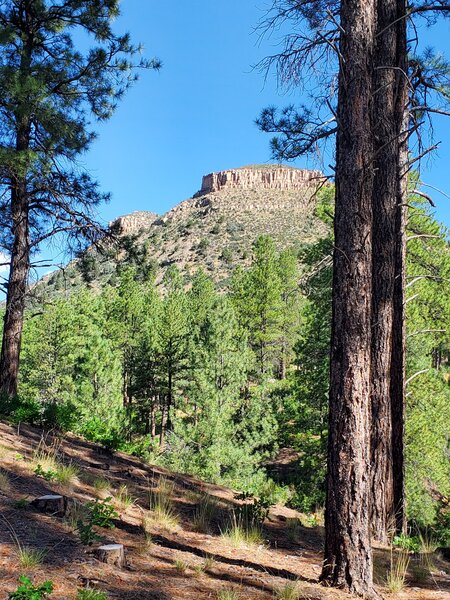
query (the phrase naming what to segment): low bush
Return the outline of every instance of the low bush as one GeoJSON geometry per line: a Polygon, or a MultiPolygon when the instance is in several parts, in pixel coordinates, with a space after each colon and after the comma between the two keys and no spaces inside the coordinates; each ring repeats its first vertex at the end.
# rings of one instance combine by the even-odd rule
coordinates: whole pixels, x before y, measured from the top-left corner
{"type": "Polygon", "coordinates": [[[18,579],[20,584],[16,591],[8,594],[9,600],[42,600],[48,597],[53,590],[53,584],[50,580],[35,586],[27,576],[23,576],[18,579]]]}

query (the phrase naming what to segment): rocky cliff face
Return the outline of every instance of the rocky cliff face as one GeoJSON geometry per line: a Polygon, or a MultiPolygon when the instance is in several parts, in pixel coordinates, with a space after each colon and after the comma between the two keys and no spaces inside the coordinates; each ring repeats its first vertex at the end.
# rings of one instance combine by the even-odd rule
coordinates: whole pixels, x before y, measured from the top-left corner
{"type": "MultiPolygon", "coordinates": [[[[309,171],[276,165],[258,165],[206,175],[203,179],[201,191],[176,206],[160,217],[150,212],[136,212],[117,218],[110,225],[111,230],[125,241],[120,250],[120,243],[115,256],[92,255],[89,262],[95,262],[90,284],[99,289],[107,283],[116,284],[117,280],[118,266],[124,263],[134,264],[137,269],[142,269],[149,260],[156,266],[156,282],[161,282],[168,267],[174,265],[184,274],[188,286],[190,276],[201,267],[224,288],[236,266],[248,267],[252,256],[252,244],[259,235],[268,235],[273,238],[278,248],[296,247],[300,244],[313,242],[327,233],[327,228],[315,215],[316,200],[315,191],[323,181],[323,177],[319,171],[309,171]],[[126,236],[133,236],[132,248],[126,236]]],[[[77,265],[83,263],[77,259],[72,266],[72,275],[57,285],[72,289],[81,280],[77,265]]]]}
{"type": "Polygon", "coordinates": [[[110,230],[117,235],[127,235],[136,233],[151,226],[153,222],[157,219],[157,215],[151,212],[141,211],[136,211],[131,214],[119,217],[109,223],[110,230]]]}
{"type": "Polygon", "coordinates": [[[312,171],[282,166],[266,165],[258,165],[256,166],[245,167],[208,174],[203,177],[201,190],[195,196],[200,196],[209,193],[227,189],[229,190],[238,188],[243,190],[250,189],[295,190],[304,189],[316,184],[319,180],[323,179],[323,175],[318,171],[312,171]]]}

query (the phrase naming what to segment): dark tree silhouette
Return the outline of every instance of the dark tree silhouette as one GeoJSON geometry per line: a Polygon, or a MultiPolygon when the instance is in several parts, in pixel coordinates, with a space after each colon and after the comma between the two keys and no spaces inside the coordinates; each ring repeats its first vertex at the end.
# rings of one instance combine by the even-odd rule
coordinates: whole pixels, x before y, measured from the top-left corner
{"type": "Polygon", "coordinates": [[[43,242],[56,235],[65,236],[75,247],[84,242],[94,243],[103,233],[95,218],[94,208],[109,196],[100,191],[97,182],[77,166],[77,158],[86,151],[95,136],[89,129],[88,116],[104,121],[111,116],[119,99],[136,77],[136,67],[159,67],[158,61],[146,61],[139,57],[139,48],[132,45],[128,35],[118,35],[113,32],[112,23],[119,13],[119,0],[5,0],[0,6],[0,182],[2,189],[0,204],[3,248],[11,256],[0,363],[0,389],[8,395],[16,394],[24,309],[32,256],[43,242]],[[93,46],[85,51],[76,48],[73,39],[82,32],[92,39],[93,46]]]}

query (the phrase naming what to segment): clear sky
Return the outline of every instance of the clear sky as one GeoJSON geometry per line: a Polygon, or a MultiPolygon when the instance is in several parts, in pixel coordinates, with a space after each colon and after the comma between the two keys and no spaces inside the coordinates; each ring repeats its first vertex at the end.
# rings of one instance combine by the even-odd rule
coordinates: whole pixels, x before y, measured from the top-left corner
{"type": "MultiPolygon", "coordinates": [[[[100,180],[103,190],[112,192],[112,201],[100,209],[100,216],[106,221],[135,210],[149,210],[161,214],[199,190],[202,175],[214,171],[256,163],[270,162],[269,136],[258,131],[254,121],[261,109],[270,104],[281,105],[295,103],[298,98],[295,91],[288,95],[277,92],[275,78],[271,77],[265,83],[263,75],[251,67],[265,56],[276,51],[276,37],[260,41],[255,29],[272,0],[122,0],[122,15],[117,24],[117,30],[129,31],[135,41],[144,43],[146,57],[158,56],[164,63],[161,72],[143,72],[140,80],[125,97],[113,119],[97,128],[100,136],[84,159],[87,168],[100,180]]],[[[432,185],[450,192],[450,118],[437,118],[434,137],[442,142],[440,149],[424,166],[423,178],[432,185]]],[[[449,20],[424,33],[425,43],[430,43],[450,56],[449,20]]],[[[438,217],[450,227],[450,199],[435,193],[438,217]]],[[[298,166],[317,166],[300,159],[298,166]]]]}
{"type": "MultiPolygon", "coordinates": [[[[158,56],[164,62],[161,72],[143,72],[140,80],[124,99],[113,119],[99,128],[99,137],[85,161],[90,170],[97,176],[104,189],[113,192],[112,201],[100,210],[105,221],[134,210],[149,210],[161,214],[199,189],[202,175],[214,171],[256,163],[270,162],[269,136],[258,131],[254,121],[261,108],[270,104],[281,105],[297,101],[295,91],[288,95],[278,92],[274,76],[265,81],[261,72],[251,68],[261,59],[276,50],[276,38],[261,40],[255,30],[271,0],[229,0],[222,2],[211,0],[122,0],[122,15],[116,28],[130,31],[134,40],[144,42],[146,56],[158,56]]],[[[423,165],[423,179],[431,185],[450,193],[450,118],[438,117],[435,121],[435,138],[442,141],[439,151],[423,165]]],[[[425,42],[450,55],[449,20],[421,33],[425,42]]],[[[433,192],[437,205],[437,216],[450,226],[450,199],[433,192]]],[[[316,166],[301,159],[297,166],[316,166]]]]}

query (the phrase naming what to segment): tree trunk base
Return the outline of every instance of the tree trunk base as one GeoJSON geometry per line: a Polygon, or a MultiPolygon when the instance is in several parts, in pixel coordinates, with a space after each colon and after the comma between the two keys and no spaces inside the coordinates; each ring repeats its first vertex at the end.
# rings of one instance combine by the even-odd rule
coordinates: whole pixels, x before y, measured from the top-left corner
{"type": "Polygon", "coordinates": [[[67,509],[67,497],[60,495],[47,495],[34,499],[30,504],[39,511],[46,514],[50,514],[56,516],[61,517],[65,516],[67,509]]]}
{"type": "Polygon", "coordinates": [[[126,561],[124,547],[122,544],[110,544],[101,546],[94,551],[94,556],[101,562],[115,566],[119,568],[126,567],[126,561]]]}

